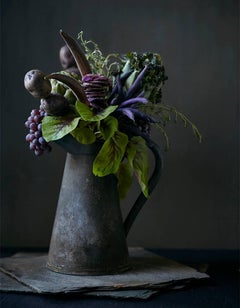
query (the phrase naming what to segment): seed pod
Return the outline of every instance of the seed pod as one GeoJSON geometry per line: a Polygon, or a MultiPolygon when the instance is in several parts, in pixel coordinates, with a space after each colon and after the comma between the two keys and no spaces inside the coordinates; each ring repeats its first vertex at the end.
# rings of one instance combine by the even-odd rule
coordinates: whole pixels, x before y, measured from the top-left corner
{"type": "Polygon", "coordinates": [[[44,98],[41,99],[41,106],[48,115],[62,115],[66,113],[69,109],[69,104],[66,98],[63,96],[59,94],[50,94],[48,97],[44,98]]]}
{"type": "Polygon", "coordinates": [[[59,57],[61,65],[64,70],[69,68],[72,67],[76,67],[76,63],[74,58],[69,49],[67,45],[63,45],[65,46],[62,46],[59,52],[59,57]]]}
{"type": "Polygon", "coordinates": [[[44,98],[48,96],[50,94],[51,90],[51,84],[49,80],[45,79],[45,74],[41,71],[37,69],[33,69],[25,74],[24,80],[24,84],[25,88],[29,91],[30,94],[36,98],[44,98]]]}
{"type": "Polygon", "coordinates": [[[69,35],[61,30],[60,29],[60,34],[70,50],[76,62],[78,68],[80,72],[82,77],[86,75],[87,74],[91,73],[91,68],[90,64],[87,59],[85,55],[77,41],[69,35]]]}
{"type": "Polygon", "coordinates": [[[47,76],[45,77],[48,79],[54,79],[59,81],[63,83],[72,90],[76,97],[80,102],[84,102],[87,105],[89,105],[86,95],[79,81],[69,76],[57,73],[54,73],[47,76]]]}

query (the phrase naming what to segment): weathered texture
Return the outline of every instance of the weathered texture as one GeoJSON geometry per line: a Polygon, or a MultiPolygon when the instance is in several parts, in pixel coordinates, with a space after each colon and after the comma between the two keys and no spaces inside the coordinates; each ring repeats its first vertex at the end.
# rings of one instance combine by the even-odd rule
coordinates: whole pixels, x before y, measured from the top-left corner
{"type": "Polygon", "coordinates": [[[51,240],[48,261],[48,267],[55,271],[69,274],[90,275],[117,273],[127,270],[129,268],[128,261],[128,253],[119,202],[116,179],[114,175],[110,175],[105,177],[97,177],[93,175],[92,170],[93,161],[96,155],[97,145],[80,146],[82,146],[81,155],[67,154],[65,167],[51,240]]]}
{"type": "MultiPolygon", "coordinates": [[[[123,224],[121,213],[118,194],[117,181],[114,175],[99,177],[94,176],[92,170],[94,160],[102,144],[98,143],[87,145],[83,145],[76,141],[71,135],[68,135],[56,142],[68,152],[66,160],[55,220],[51,240],[47,266],[53,271],[70,274],[83,275],[98,275],[122,272],[129,269],[128,258],[128,251],[125,237],[128,233],[140,210],[147,200],[143,193],[140,194],[129,213],[123,224]]],[[[149,194],[153,191],[160,177],[162,165],[160,152],[157,145],[153,142],[148,140],[147,145],[154,155],[156,164],[152,175],[149,181],[149,194]]]]}
{"type": "MultiPolygon", "coordinates": [[[[157,256],[142,249],[129,249],[130,253],[130,258],[132,269],[123,273],[114,275],[92,276],[84,276],[68,275],[57,273],[50,271],[46,268],[46,256],[26,257],[28,256],[5,258],[1,260],[0,270],[23,285],[29,288],[29,292],[42,293],[60,293],[77,292],[89,295],[108,295],[108,292],[114,291],[113,296],[117,297],[121,297],[121,293],[115,293],[118,291],[133,291],[133,293],[126,292],[122,293],[122,297],[143,297],[155,293],[150,291],[157,291],[163,288],[173,288],[177,286],[181,286],[193,280],[198,279],[209,278],[207,274],[201,273],[192,268],[162,257],[157,256]]],[[[12,291],[17,286],[10,287],[5,285],[3,280],[2,291],[12,291]]]]}

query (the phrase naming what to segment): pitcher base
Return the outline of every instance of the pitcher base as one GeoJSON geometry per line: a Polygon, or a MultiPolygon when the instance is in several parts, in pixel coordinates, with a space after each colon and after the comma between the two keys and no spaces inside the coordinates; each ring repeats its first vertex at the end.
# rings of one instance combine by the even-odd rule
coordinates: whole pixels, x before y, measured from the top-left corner
{"type": "Polygon", "coordinates": [[[77,268],[73,270],[66,269],[62,266],[58,266],[51,264],[47,261],[46,267],[50,270],[57,273],[69,275],[89,276],[108,275],[120,274],[129,270],[132,268],[130,264],[126,264],[109,268],[111,267],[101,268],[93,268],[95,269],[87,268],[77,268]]]}

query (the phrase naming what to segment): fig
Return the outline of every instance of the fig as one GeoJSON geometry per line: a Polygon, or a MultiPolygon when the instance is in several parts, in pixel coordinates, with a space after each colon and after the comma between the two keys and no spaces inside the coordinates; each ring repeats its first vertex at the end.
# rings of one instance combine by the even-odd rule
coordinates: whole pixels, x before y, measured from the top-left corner
{"type": "Polygon", "coordinates": [[[72,67],[76,67],[76,63],[74,58],[67,45],[63,45],[65,46],[62,46],[59,52],[59,57],[61,65],[64,70],[69,68],[72,67]]]}
{"type": "Polygon", "coordinates": [[[45,74],[41,71],[37,69],[33,69],[26,73],[24,79],[24,84],[25,88],[29,91],[30,94],[36,98],[44,98],[48,96],[51,92],[51,84],[49,80],[47,79],[45,79],[45,74]]]}
{"type": "Polygon", "coordinates": [[[48,115],[57,115],[55,116],[64,115],[69,109],[69,104],[67,99],[63,96],[59,94],[50,94],[48,97],[44,98],[41,99],[41,107],[47,114],[48,115]]]}

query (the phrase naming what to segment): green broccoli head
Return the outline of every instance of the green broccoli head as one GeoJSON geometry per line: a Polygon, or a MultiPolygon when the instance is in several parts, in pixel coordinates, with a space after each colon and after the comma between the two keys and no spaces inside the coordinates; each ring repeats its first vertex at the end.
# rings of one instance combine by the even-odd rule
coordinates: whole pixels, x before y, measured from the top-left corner
{"type": "Polygon", "coordinates": [[[149,66],[147,72],[143,78],[141,82],[141,86],[143,91],[144,91],[144,95],[147,99],[153,103],[157,103],[161,102],[162,93],[161,89],[163,85],[168,78],[165,73],[165,69],[160,55],[156,53],[145,52],[145,53],[130,52],[123,56],[123,63],[124,65],[122,70],[123,74],[128,72],[132,72],[131,73],[126,82],[126,87],[130,88],[137,76],[142,70],[145,66],[149,66]]]}

